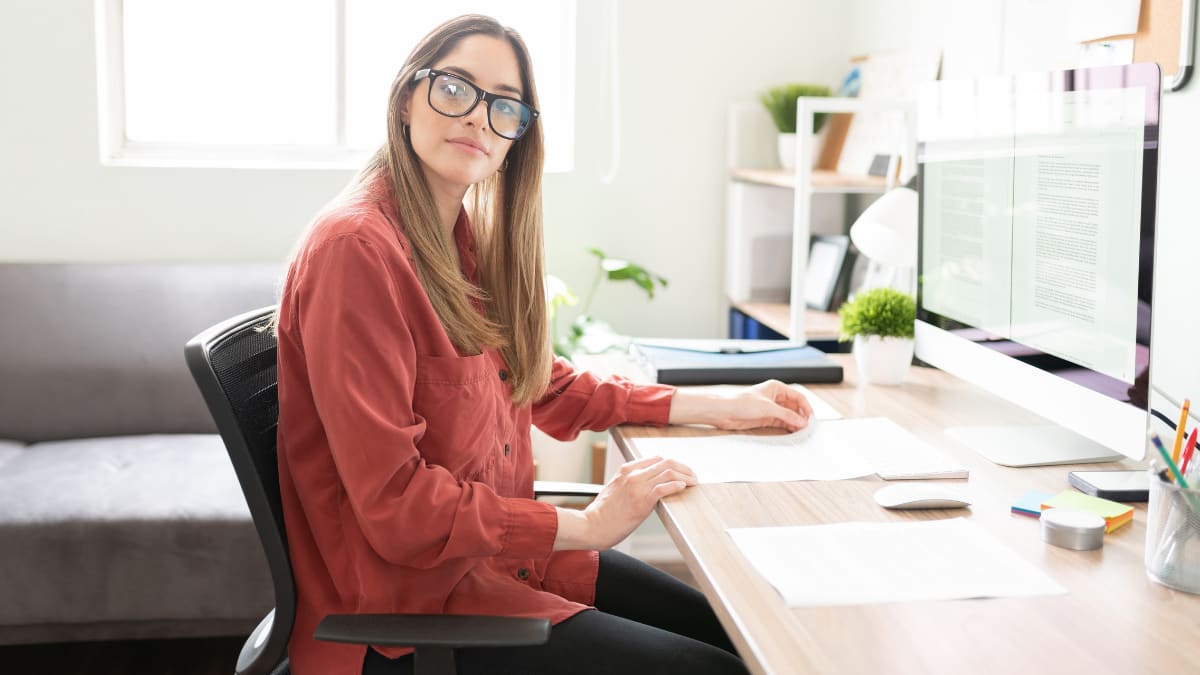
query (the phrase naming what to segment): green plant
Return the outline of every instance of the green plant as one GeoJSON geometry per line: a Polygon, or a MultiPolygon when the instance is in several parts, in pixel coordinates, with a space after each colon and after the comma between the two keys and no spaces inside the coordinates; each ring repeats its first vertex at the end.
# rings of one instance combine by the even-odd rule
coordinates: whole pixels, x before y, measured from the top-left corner
{"type": "Polygon", "coordinates": [[[858,335],[878,335],[884,337],[895,337],[910,338],[914,337],[915,311],[915,302],[911,295],[886,287],[861,292],[838,309],[841,322],[841,334],[839,340],[847,341],[858,335]]]}
{"type": "Polygon", "coordinates": [[[578,314],[565,332],[560,334],[558,327],[558,316],[562,307],[578,305],[579,299],[561,279],[552,275],[546,275],[546,293],[555,353],[567,357],[580,350],[595,353],[623,345],[628,340],[616,334],[607,323],[592,316],[590,312],[592,302],[601,283],[606,280],[615,282],[629,281],[644,291],[649,299],[653,299],[656,287],[667,287],[667,279],[627,260],[609,257],[598,249],[590,247],[589,252],[597,258],[597,268],[591,285],[578,314]]]}
{"type": "MultiPolygon", "coordinates": [[[[827,97],[831,95],[831,88],[821,85],[791,83],[772,87],[760,96],[760,101],[771,116],[779,133],[795,133],[797,125],[797,99],[801,97],[827,97]]],[[[815,113],[813,117],[813,134],[818,133],[828,117],[828,113],[815,113]]]]}

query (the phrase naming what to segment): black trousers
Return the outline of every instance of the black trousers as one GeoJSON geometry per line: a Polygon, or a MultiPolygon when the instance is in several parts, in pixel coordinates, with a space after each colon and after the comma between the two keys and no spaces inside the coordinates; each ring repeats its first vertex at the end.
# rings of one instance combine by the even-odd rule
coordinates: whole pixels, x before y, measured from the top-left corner
{"type": "MultiPolygon", "coordinates": [[[[634,558],[615,551],[601,551],[594,610],[587,610],[553,627],[547,644],[531,647],[460,649],[455,652],[458,675],[654,675],[744,675],[747,671],[702,593],[673,577],[634,558]]],[[[411,675],[414,667],[411,654],[392,661],[369,647],[363,665],[363,675],[411,675]]]]}

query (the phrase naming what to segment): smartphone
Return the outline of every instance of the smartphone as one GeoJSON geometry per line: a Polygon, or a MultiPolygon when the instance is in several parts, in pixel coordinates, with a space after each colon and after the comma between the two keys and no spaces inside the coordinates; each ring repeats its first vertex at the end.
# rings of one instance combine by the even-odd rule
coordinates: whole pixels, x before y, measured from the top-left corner
{"type": "Polygon", "coordinates": [[[1145,470],[1114,470],[1112,471],[1072,471],[1068,473],[1068,482],[1086,494],[1119,502],[1148,502],[1149,482],[1149,472],[1145,470]]]}

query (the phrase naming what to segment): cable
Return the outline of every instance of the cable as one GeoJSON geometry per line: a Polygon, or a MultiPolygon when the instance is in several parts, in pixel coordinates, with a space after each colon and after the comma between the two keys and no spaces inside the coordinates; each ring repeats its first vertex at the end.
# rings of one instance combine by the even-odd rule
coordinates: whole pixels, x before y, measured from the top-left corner
{"type": "Polygon", "coordinates": [[[1163,413],[1155,409],[1151,408],[1149,412],[1173,430],[1177,429],[1177,422],[1170,419],[1163,413]]]}
{"type": "MultiPolygon", "coordinates": [[[[1177,409],[1182,410],[1182,403],[1171,396],[1157,386],[1150,385],[1150,390],[1160,396],[1177,409]]],[[[1166,423],[1174,430],[1178,423],[1167,419],[1164,414],[1151,408],[1151,413],[1166,423]]],[[[1189,409],[1189,413],[1188,417],[1195,422],[1200,423],[1200,415],[1195,411],[1189,409]]]]}

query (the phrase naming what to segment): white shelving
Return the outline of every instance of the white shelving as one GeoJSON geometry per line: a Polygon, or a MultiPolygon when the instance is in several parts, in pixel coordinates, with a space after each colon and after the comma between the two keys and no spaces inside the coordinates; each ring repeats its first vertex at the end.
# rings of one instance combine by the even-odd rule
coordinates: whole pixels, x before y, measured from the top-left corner
{"type": "MultiPolygon", "coordinates": [[[[912,157],[904,138],[896,138],[886,177],[838,173],[831,164],[836,162],[836,153],[823,153],[824,166],[816,167],[813,135],[797,133],[796,170],[791,172],[778,168],[775,128],[762,106],[756,102],[735,104],[730,108],[727,151],[728,167],[726,238],[726,291],[729,301],[738,308],[792,302],[787,335],[796,340],[807,340],[806,312],[803,300],[810,234],[845,234],[850,223],[869,203],[870,199],[893,187],[900,156],[912,157]]],[[[904,106],[850,98],[802,98],[798,100],[797,129],[810,129],[815,113],[874,115],[884,113],[901,115],[904,129],[909,126],[904,106]]],[[[830,322],[823,316],[822,338],[830,322]]],[[[830,139],[840,146],[845,137],[830,139]]],[[[826,124],[824,134],[836,125],[826,124]]]]}

